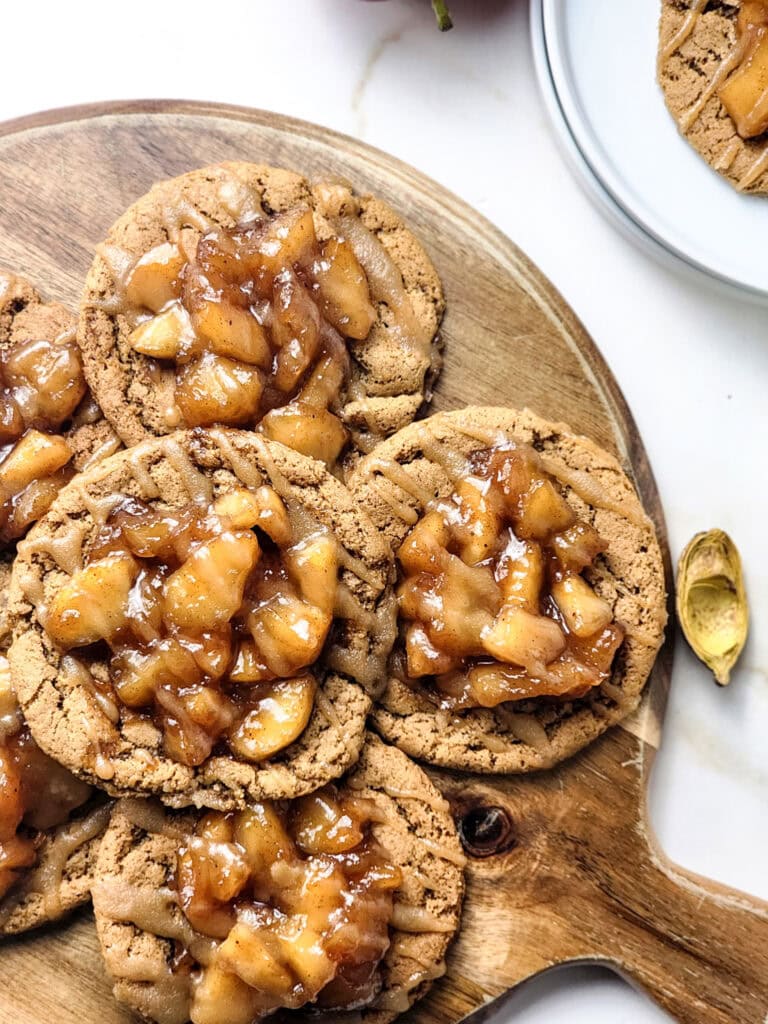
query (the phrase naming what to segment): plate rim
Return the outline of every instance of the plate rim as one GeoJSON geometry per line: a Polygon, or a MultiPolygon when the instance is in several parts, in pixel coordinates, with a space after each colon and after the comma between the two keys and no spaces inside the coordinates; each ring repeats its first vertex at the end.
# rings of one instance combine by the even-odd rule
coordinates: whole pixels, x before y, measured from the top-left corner
{"type": "Polygon", "coordinates": [[[703,276],[731,298],[738,297],[759,304],[768,304],[768,288],[757,287],[721,271],[687,253],[639,215],[619,188],[610,182],[600,170],[589,141],[590,133],[586,122],[568,114],[569,105],[562,97],[570,95],[567,85],[568,76],[553,49],[551,23],[559,19],[554,7],[561,0],[529,0],[530,35],[539,90],[557,141],[582,188],[594,204],[619,231],[667,267],[685,271],[689,277],[701,283],[703,276]]]}

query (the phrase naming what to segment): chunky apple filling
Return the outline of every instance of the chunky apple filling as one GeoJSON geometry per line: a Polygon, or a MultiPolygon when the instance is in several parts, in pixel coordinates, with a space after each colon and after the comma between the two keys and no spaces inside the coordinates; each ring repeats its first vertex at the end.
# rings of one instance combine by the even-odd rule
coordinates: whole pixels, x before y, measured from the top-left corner
{"type": "Polygon", "coordinates": [[[24,724],[11,687],[10,673],[7,659],[0,654],[0,900],[5,896],[23,872],[36,864],[42,832],[66,823],[72,812],[83,805],[91,795],[91,787],[77,779],[38,748],[24,724]]]}
{"type": "Polygon", "coordinates": [[[74,453],[61,432],[73,415],[86,390],[79,351],[73,337],[64,337],[51,340],[32,340],[16,343],[0,356],[0,541],[7,543],[22,536],[28,527],[48,510],[57,492],[72,475],[71,460],[74,453]]]}
{"type": "Polygon", "coordinates": [[[193,252],[183,252],[177,244],[164,243],[144,255],[126,278],[123,300],[135,322],[129,340],[134,350],[175,369],[175,405],[167,413],[168,426],[260,425],[267,436],[330,464],[335,462],[347,439],[347,432],[336,413],[350,368],[345,339],[366,339],[375,319],[367,278],[349,242],[335,235],[318,241],[310,208],[302,207],[250,222],[232,230],[216,229],[202,236],[193,252]]]}
{"type": "Polygon", "coordinates": [[[746,140],[768,132],[768,2],[764,0],[743,0],[737,16],[736,27],[736,41],[734,49],[727,60],[724,69],[731,68],[731,72],[718,93],[723,104],[735,123],[739,135],[746,140]]]}
{"type": "MultiPolygon", "coordinates": [[[[194,1024],[248,1024],[281,1008],[294,1009],[310,1004],[317,1009],[354,1009],[370,1004],[381,988],[380,963],[389,945],[389,926],[393,908],[393,892],[401,883],[401,873],[370,834],[370,823],[377,816],[374,803],[329,787],[286,804],[256,803],[237,813],[208,813],[179,852],[176,875],[180,904],[195,931],[216,940],[204,966],[190,964],[194,979],[190,1018],[194,1024]]],[[[183,951],[179,963],[189,962],[189,951],[183,951]]]]}
{"type": "Polygon", "coordinates": [[[338,545],[320,525],[303,531],[295,528],[280,497],[270,486],[239,488],[224,494],[208,507],[195,504],[166,511],[129,498],[116,506],[90,548],[85,563],[52,597],[45,620],[46,632],[65,650],[106,643],[110,650],[108,695],[138,715],[150,715],[162,732],[166,755],[186,765],[200,765],[221,743],[239,758],[256,763],[274,755],[300,737],[310,719],[317,684],[311,670],[319,656],[332,623],[338,583],[338,545]]]}
{"type": "Polygon", "coordinates": [[[433,503],[406,537],[398,552],[401,575],[398,597],[400,615],[404,625],[404,657],[398,669],[410,683],[433,680],[425,689],[450,707],[493,707],[501,703],[542,697],[568,699],[582,696],[608,678],[615,653],[624,637],[609,604],[596,593],[582,574],[607,546],[592,526],[579,520],[531,448],[513,445],[477,452],[470,475],[459,482],[450,498],[433,503]]]}

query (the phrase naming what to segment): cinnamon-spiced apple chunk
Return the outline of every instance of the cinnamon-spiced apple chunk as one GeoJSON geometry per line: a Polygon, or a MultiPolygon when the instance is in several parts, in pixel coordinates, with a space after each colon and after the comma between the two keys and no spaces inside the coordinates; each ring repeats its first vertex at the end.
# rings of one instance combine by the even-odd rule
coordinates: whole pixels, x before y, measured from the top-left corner
{"type": "Polygon", "coordinates": [[[12,581],[9,615],[14,637],[11,660],[17,690],[33,734],[41,746],[86,779],[98,782],[114,793],[157,793],[170,803],[228,808],[250,797],[286,797],[309,791],[339,775],[359,754],[370,694],[380,688],[394,631],[394,607],[388,584],[390,557],[385,543],[324,465],[258,436],[217,428],[173,435],[119,455],[72,482],[21,548],[12,581]]]}
{"type": "Polygon", "coordinates": [[[662,638],[665,617],[662,564],[653,529],[617,461],[584,438],[527,413],[490,409],[471,409],[436,416],[409,427],[385,443],[361,463],[349,484],[377,523],[392,539],[397,551],[400,637],[390,664],[390,681],[374,719],[381,732],[408,752],[441,764],[492,771],[521,771],[548,766],[576,750],[635,707],[662,638]]]}
{"type": "Polygon", "coordinates": [[[421,770],[402,753],[371,737],[354,772],[344,779],[294,801],[257,802],[233,812],[170,813],[154,802],[125,800],[118,803],[100,855],[93,895],[99,938],[117,999],[157,1024],[249,1024],[278,1012],[280,1019],[307,1019],[295,1011],[311,1011],[314,1020],[352,1010],[378,1024],[385,1024],[407,1008],[443,973],[445,951],[457,927],[462,894],[462,854],[448,806],[421,770]]]}
{"type": "Polygon", "coordinates": [[[234,162],[204,169],[157,185],[113,226],[91,269],[84,294],[79,335],[88,380],[122,439],[129,444],[182,427],[220,424],[261,429],[265,435],[332,466],[350,441],[363,449],[411,420],[424,399],[427,378],[435,362],[433,343],[442,310],[440,283],[422,247],[390,209],[371,197],[360,197],[339,183],[311,184],[294,172],[234,162]]]}

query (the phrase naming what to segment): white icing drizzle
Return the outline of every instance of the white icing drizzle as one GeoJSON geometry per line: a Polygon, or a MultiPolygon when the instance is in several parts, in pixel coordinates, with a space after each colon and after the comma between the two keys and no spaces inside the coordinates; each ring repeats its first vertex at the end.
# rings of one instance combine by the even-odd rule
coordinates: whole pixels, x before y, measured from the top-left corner
{"type": "Polygon", "coordinates": [[[120,813],[133,825],[152,835],[160,835],[178,840],[184,840],[188,834],[188,830],[177,824],[170,818],[166,809],[155,801],[136,798],[125,798],[119,801],[116,810],[120,813]]]}
{"type": "Polygon", "coordinates": [[[534,715],[516,712],[500,706],[493,710],[514,738],[538,751],[545,751],[551,746],[545,729],[534,715]]]}
{"type": "Polygon", "coordinates": [[[389,490],[380,486],[377,481],[377,477],[372,475],[368,477],[369,485],[373,490],[391,509],[395,515],[405,523],[410,526],[415,525],[419,518],[418,510],[413,508],[405,502],[401,501],[398,497],[389,490]]]}
{"type": "Polygon", "coordinates": [[[666,62],[685,42],[690,36],[701,14],[706,6],[707,0],[692,0],[688,11],[679,28],[672,36],[660,54],[660,63],[666,62]]]}
{"type": "Polygon", "coordinates": [[[133,450],[129,456],[129,462],[132,475],[146,497],[151,498],[157,498],[160,494],[159,489],[143,460],[144,451],[140,448],[133,450]]]}
{"type": "Polygon", "coordinates": [[[165,438],[162,445],[163,454],[180,477],[191,500],[196,503],[209,504],[213,496],[213,488],[210,479],[196,467],[177,441],[172,438],[165,438]]]}
{"type": "MultiPolygon", "coordinates": [[[[247,487],[256,488],[263,484],[263,474],[254,460],[237,451],[229,436],[227,431],[220,428],[214,428],[209,431],[209,437],[215,441],[225,462],[229,464],[237,478],[244,483],[247,487]]],[[[261,445],[259,450],[263,460],[266,445],[261,445]]],[[[286,485],[290,489],[287,481],[282,477],[286,485]]]]}
{"type": "Polygon", "coordinates": [[[95,881],[92,892],[94,907],[97,913],[116,922],[130,923],[140,930],[160,937],[178,941],[186,948],[197,962],[204,966],[210,963],[218,944],[215,940],[201,935],[194,930],[179,908],[176,893],[167,887],[141,888],[122,879],[113,877],[95,881]]]}
{"type": "Polygon", "coordinates": [[[48,555],[57,566],[69,575],[73,574],[82,567],[82,544],[87,528],[85,524],[73,521],[67,516],[61,533],[54,536],[39,534],[29,538],[19,545],[19,551],[26,557],[37,553],[48,555]]]}
{"type": "Polygon", "coordinates": [[[100,690],[96,685],[90,672],[86,666],[71,654],[67,654],[62,658],[59,669],[59,680],[63,686],[75,688],[83,688],[91,694],[100,711],[113,725],[119,723],[120,715],[117,703],[106,693],[100,690]]]}
{"type": "Polygon", "coordinates": [[[386,990],[379,996],[374,1005],[379,1010],[400,1013],[406,1012],[410,1007],[413,1001],[412,993],[424,983],[439,979],[445,975],[447,968],[444,960],[437,963],[424,961],[411,954],[407,954],[421,967],[411,973],[404,983],[395,988],[386,990]]]}
{"type": "Polygon", "coordinates": [[[67,862],[74,853],[103,832],[109,822],[111,807],[108,803],[95,808],[86,816],[71,822],[57,831],[49,846],[39,867],[34,874],[33,881],[34,890],[42,893],[46,915],[52,918],[59,915],[62,909],[61,898],[61,890],[63,875],[67,862]]]}
{"type": "Polygon", "coordinates": [[[436,842],[427,838],[421,838],[422,845],[432,854],[440,859],[456,865],[462,867],[466,866],[467,860],[464,854],[457,848],[455,849],[436,842]]]}
{"type": "Polygon", "coordinates": [[[615,513],[639,528],[646,530],[650,529],[650,523],[642,508],[633,507],[633,505],[614,500],[596,479],[590,474],[582,470],[572,469],[547,456],[541,455],[540,460],[544,470],[564,485],[569,487],[591,507],[615,513]]]}
{"type": "Polygon", "coordinates": [[[444,920],[431,913],[425,908],[396,902],[394,906],[391,921],[391,926],[400,931],[415,933],[452,933],[455,929],[455,923],[449,920],[444,920]]]}
{"type": "Polygon", "coordinates": [[[92,452],[88,456],[81,466],[80,471],[84,471],[99,463],[104,459],[117,452],[121,447],[121,440],[115,435],[109,437],[105,440],[92,452]]]}
{"type": "Polygon", "coordinates": [[[768,143],[760,151],[757,157],[744,173],[737,183],[737,188],[743,190],[747,188],[755,182],[763,173],[768,167],[768,143]]]}

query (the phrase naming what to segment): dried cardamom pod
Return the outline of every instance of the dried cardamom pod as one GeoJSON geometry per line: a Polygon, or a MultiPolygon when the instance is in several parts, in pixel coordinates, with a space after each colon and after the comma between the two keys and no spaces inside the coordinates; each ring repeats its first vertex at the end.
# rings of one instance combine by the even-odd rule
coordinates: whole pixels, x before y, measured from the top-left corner
{"type": "Polygon", "coordinates": [[[749,616],[740,555],[731,538],[722,530],[714,529],[695,535],[679,557],[677,581],[677,613],[684,635],[697,657],[709,667],[719,685],[728,685],[730,674],[744,646],[747,637],[749,616]]]}

